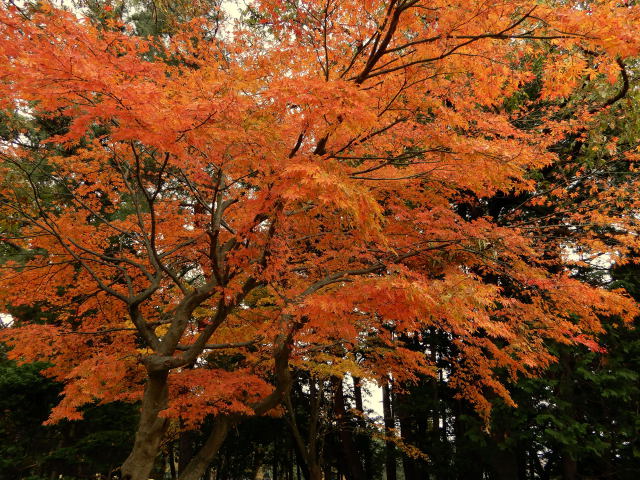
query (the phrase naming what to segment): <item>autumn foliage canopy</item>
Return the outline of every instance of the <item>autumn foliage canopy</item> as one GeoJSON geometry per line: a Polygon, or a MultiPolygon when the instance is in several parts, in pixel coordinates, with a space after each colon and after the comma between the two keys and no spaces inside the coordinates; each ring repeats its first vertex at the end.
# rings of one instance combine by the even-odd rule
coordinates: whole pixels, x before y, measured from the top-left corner
{"type": "MultiPolygon", "coordinates": [[[[536,172],[553,170],[561,162],[554,146],[582,134],[627,84],[623,62],[639,52],[637,32],[640,10],[619,1],[569,2],[517,0],[496,3],[476,0],[259,0],[252,2],[249,23],[195,20],[178,24],[171,36],[142,38],[115,17],[100,23],[44,4],[28,14],[12,6],[0,10],[0,105],[12,127],[0,145],[0,238],[24,253],[24,259],[3,264],[0,295],[4,310],[29,307],[40,313],[1,332],[15,359],[50,361],[49,374],[65,383],[64,396],[49,420],[75,419],[86,402],[137,401],[159,381],[159,404],[142,406],[156,423],[179,417],[192,428],[208,416],[276,413],[290,382],[290,367],[318,375],[352,375],[382,383],[390,378],[402,382],[438,372],[431,356],[402,347],[402,340],[434,330],[448,333],[455,350],[450,386],[487,414],[490,396],[510,397],[500,378],[533,373],[553,360],[544,347],[546,339],[590,344],[604,314],[631,318],[635,306],[623,295],[588,285],[571,275],[575,252],[596,252],[618,262],[635,243],[634,220],[614,203],[623,196],[627,206],[636,204],[634,188],[589,184],[593,199],[570,211],[554,209],[571,197],[572,182],[559,183],[551,194],[538,186],[536,172]],[[531,221],[522,211],[544,205],[556,223],[578,224],[570,241],[549,237],[541,221],[531,221]],[[507,194],[523,200],[492,215],[471,215],[472,207],[507,194]],[[601,96],[575,96],[586,80],[600,85],[601,96]],[[50,128],[26,129],[23,124],[35,117],[50,128]],[[535,99],[521,96],[533,84],[539,90],[535,99]]],[[[619,154],[632,164],[638,153],[619,154]]]]}

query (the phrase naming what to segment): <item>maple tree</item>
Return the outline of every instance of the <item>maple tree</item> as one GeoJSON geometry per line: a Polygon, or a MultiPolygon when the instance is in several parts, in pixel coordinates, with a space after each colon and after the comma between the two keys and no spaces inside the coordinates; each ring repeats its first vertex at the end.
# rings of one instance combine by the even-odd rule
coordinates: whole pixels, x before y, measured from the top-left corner
{"type": "MultiPolygon", "coordinates": [[[[640,48],[633,32],[640,10],[623,2],[441,1],[258,0],[250,4],[251,22],[224,31],[204,18],[177,24],[170,36],[141,39],[114,18],[93,22],[45,4],[27,12],[11,5],[0,10],[1,101],[9,127],[0,147],[2,239],[27,256],[25,260],[5,263],[1,299],[6,306],[36,305],[56,316],[51,322],[22,322],[2,333],[15,360],[50,360],[49,374],[65,383],[64,397],[48,421],[79,418],[79,407],[92,401],[141,400],[141,418],[133,451],[122,467],[123,479],[147,479],[170,420],[178,417],[190,428],[215,415],[213,433],[179,478],[199,479],[231,426],[245,416],[276,412],[291,386],[290,365],[322,376],[350,374],[384,383],[390,376],[401,382],[438,372],[430,356],[404,347],[398,339],[436,328],[449,334],[456,351],[450,385],[487,415],[489,392],[510,402],[509,393],[494,372],[500,367],[513,378],[549,364],[545,338],[597,347],[590,334],[600,332],[599,316],[608,313],[630,319],[635,304],[620,293],[595,288],[572,276],[557,249],[551,257],[532,226],[515,221],[465,215],[461,205],[473,198],[476,203],[502,192],[536,195],[535,172],[558,162],[554,146],[596,120],[592,103],[571,95],[586,77],[626,83],[624,61],[640,48]],[[542,101],[530,122],[531,105],[511,107],[507,101],[538,77],[542,101]],[[29,131],[24,125],[35,115],[56,125],[56,132],[29,131]],[[558,115],[558,100],[573,98],[575,116],[558,115]]],[[[600,206],[616,204],[620,192],[588,183],[594,198],[582,211],[564,213],[562,222],[590,222],[565,249],[580,248],[621,257],[635,242],[633,216],[600,206]],[[615,244],[603,241],[597,226],[616,224],[615,244]]],[[[558,198],[571,199],[570,184],[553,190],[558,198]]],[[[637,205],[632,189],[624,189],[628,207],[637,205]]],[[[628,151],[624,159],[632,164],[638,154],[628,151]]]]}

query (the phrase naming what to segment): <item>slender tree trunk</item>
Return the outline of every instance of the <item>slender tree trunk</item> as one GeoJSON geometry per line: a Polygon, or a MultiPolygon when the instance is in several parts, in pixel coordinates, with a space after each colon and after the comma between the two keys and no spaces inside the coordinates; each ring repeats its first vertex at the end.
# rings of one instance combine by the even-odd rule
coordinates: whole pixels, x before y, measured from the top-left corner
{"type": "MultiPolygon", "coordinates": [[[[362,433],[358,435],[357,439],[362,451],[364,472],[365,478],[369,479],[374,478],[371,443],[369,435],[362,433]]],[[[364,412],[361,378],[353,377],[354,387],[354,398],[356,411],[364,412]]],[[[357,420],[358,425],[363,431],[366,426],[365,421],[360,416],[357,420]]]]}
{"type": "MultiPolygon", "coordinates": [[[[331,464],[328,462],[326,462],[323,468],[324,470],[324,480],[333,480],[333,476],[331,464]]],[[[312,479],[315,480],[322,480],[322,472],[320,468],[315,474],[312,474],[312,479]]]]}
{"type": "Polygon", "coordinates": [[[316,442],[314,441],[307,445],[302,438],[301,434],[296,425],[290,425],[294,439],[294,444],[298,461],[298,473],[302,469],[303,477],[307,480],[322,480],[322,467],[318,457],[319,457],[316,442]]]}
{"type": "Polygon", "coordinates": [[[278,480],[278,473],[279,475],[278,468],[278,457],[279,453],[278,442],[278,438],[276,437],[274,438],[273,447],[273,462],[272,466],[273,480],[278,480]]]}
{"type": "Polygon", "coordinates": [[[254,452],[252,463],[252,472],[250,476],[251,480],[255,480],[257,479],[261,469],[265,455],[265,450],[259,445],[254,452]]]}
{"type": "Polygon", "coordinates": [[[230,428],[234,422],[232,418],[224,416],[220,416],[215,419],[212,431],[204,445],[195,455],[184,470],[185,471],[179,472],[179,480],[199,480],[204,474],[209,465],[211,464],[223,443],[227,435],[230,428]]]}
{"type": "Polygon", "coordinates": [[[167,371],[149,373],[142,402],[140,419],[138,429],[136,433],[133,450],[122,466],[121,471],[123,480],[148,480],[151,471],[159,451],[160,445],[168,423],[168,419],[159,417],[159,413],[166,408],[168,397],[167,379],[168,375],[167,371]]]}
{"type": "MultiPolygon", "coordinates": [[[[438,405],[442,421],[441,436],[441,441],[444,446],[448,443],[448,412],[446,400],[442,401],[439,400],[438,405]]],[[[444,376],[444,372],[441,368],[438,375],[438,380],[435,385],[435,389],[439,392],[443,389],[445,385],[444,376]]]]}
{"type": "Polygon", "coordinates": [[[291,427],[294,442],[294,446],[296,455],[296,460],[298,471],[298,480],[300,480],[301,476],[300,473],[305,480],[310,480],[311,476],[309,468],[309,463],[308,456],[306,451],[306,447],[301,439],[300,433],[297,429],[297,427],[291,427]]]}
{"type": "Polygon", "coordinates": [[[217,463],[216,472],[216,480],[222,480],[223,476],[222,472],[223,472],[225,465],[225,457],[221,457],[218,461],[217,463]]]}
{"type": "Polygon", "coordinates": [[[294,406],[291,397],[290,392],[287,392],[285,398],[285,404],[289,418],[288,424],[294,441],[294,445],[299,468],[301,468],[303,475],[306,480],[322,480],[322,474],[321,449],[319,445],[318,425],[322,395],[322,390],[317,388],[314,379],[310,378],[309,406],[308,408],[309,420],[309,429],[306,441],[297,423],[294,406]]]}
{"type": "MultiPolygon", "coordinates": [[[[383,386],[383,413],[385,426],[387,435],[391,435],[391,429],[395,428],[395,421],[393,416],[392,403],[392,391],[391,382],[389,382],[383,386]]],[[[386,458],[385,462],[386,472],[386,480],[397,480],[397,474],[395,448],[393,442],[387,441],[386,444],[386,458]]]]}
{"type": "Polygon", "coordinates": [[[491,432],[491,443],[493,452],[488,460],[498,480],[515,480],[520,479],[525,480],[519,474],[518,456],[517,449],[505,443],[513,436],[509,428],[495,426],[491,432]]]}
{"type": "Polygon", "coordinates": [[[522,480],[527,480],[529,477],[528,473],[529,469],[529,460],[525,446],[524,442],[518,441],[516,445],[516,455],[518,466],[518,478],[522,480]]]}
{"type": "Polygon", "coordinates": [[[463,419],[464,416],[473,415],[473,411],[471,407],[461,399],[453,400],[454,409],[453,418],[454,416],[453,426],[455,453],[453,464],[457,466],[460,477],[466,480],[483,480],[487,478],[485,465],[487,460],[483,454],[483,450],[478,448],[471,448],[467,439],[469,425],[463,419]]]}
{"type": "Polygon", "coordinates": [[[516,480],[521,478],[519,475],[517,458],[514,452],[510,449],[502,449],[497,444],[491,456],[491,462],[495,475],[498,480],[516,480]]]}
{"type": "Polygon", "coordinates": [[[290,445],[288,449],[288,480],[294,480],[294,457],[293,446],[290,445]]]}
{"type": "MultiPolygon", "coordinates": [[[[574,421],[576,418],[576,410],[577,406],[574,400],[574,385],[573,374],[575,366],[575,360],[566,348],[562,348],[560,352],[559,359],[560,374],[558,384],[558,397],[574,407],[568,413],[574,421]]],[[[575,480],[577,477],[577,463],[569,449],[565,444],[560,447],[562,480],[575,480]]]]}
{"type": "Polygon", "coordinates": [[[178,447],[178,472],[181,473],[186,469],[194,454],[193,439],[194,441],[194,431],[184,431],[180,433],[178,447]]]}
{"type": "Polygon", "coordinates": [[[334,388],[334,410],[338,426],[338,435],[341,446],[341,456],[344,460],[343,470],[345,470],[346,475],[349,480],[365,480],[361,459],[354,441],[352,432],[346,410],[342,379],[335,377],[333,378],[334,388]]]}
{"type": "MultiPolygon", "coordinates": [[[[399,395],[396,397],[397,401],[397,415],[400,425],[400,431],[402,440],[407,444],[411,444],[415,443],[414,435],[415,435],[413,422],[411,416],[411,407],[408,399],[404,396],[399,395]]],[[[415,460],[405,454],[402,458],[402,462],[405,480],[419,480],[419,477],[416,472],[415,460]]]]}
{"type": "Polygon", "coordinates": [[[577,480],[577,462],[568,454],[563,454],[561,459],[562,477],[563,480],[577,480]]]}
{"type": "Polygon", "coordinates": [[[174,447],[173,443],[170,443],[169,447],[168,459],[171,478],[171,480],[177,480],[177,474],[175,466],[175,460],[174,447]]]}

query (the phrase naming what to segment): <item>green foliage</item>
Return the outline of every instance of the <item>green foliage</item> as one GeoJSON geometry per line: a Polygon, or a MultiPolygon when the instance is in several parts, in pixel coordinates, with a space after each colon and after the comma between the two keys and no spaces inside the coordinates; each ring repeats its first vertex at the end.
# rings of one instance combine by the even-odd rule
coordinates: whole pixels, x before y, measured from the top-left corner
{"type": "Polygon", "coordinates": [[[0,450],[0,480],[39,480],[43,478],[51,478],[52,474],[63,475],[65,479],[84,479],[99,473],[106,475],[123,461],[131,447],[137,415],[135,406],[126,404],[94,405],[86,408],[84,421],[66,422],[53,426],[42,426],[52,408],[57,402],[62,387],[40,374],[46,364],[27,364],[19,366],[5,358],[3,353],[0,362],[0,450]]]}

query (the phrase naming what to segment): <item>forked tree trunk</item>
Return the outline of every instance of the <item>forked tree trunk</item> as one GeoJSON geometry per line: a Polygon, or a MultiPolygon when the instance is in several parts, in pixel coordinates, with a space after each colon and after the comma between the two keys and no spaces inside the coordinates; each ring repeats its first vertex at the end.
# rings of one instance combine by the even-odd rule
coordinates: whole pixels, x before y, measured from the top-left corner
{"type": "MultiPolygon", "coordinates": [[[[168,425],[168,419],[160,417],[160,412],[166,408],[168,403],[168,370],[149,371],[141,408],[141,416],[132,452],[121,467],[122,480],[148,480],[157,455],[160,450],[160,445],[168,425]]],[[[200,480],[215,457],[226,437],[231,426],[239,420],[237,417],[221,416],[215,420],[213,430],[204,445],[191,460],[183,472],[179,472],[178,480],[200,480]]],[[[281,402],[283,395],[288,394],[291,384],[288,363],[293,332],[288,335],[280,335],[275,339],[276,346],[274,354],[277,383],[276,390],[252,407],[257,415],[262,415],[276,406],[281,402]]]]}
{"type": "Polygon", "coordinates": [[[160,412],[167,407],[168,393],[167,382],[168,372],[159,372],[149,373],[142,402],[140,419],[132,452],[121,467],[122,480],[148,480],[151,471],[160,448],[161,442],[169,420],[159,417],[160,412]]]}

